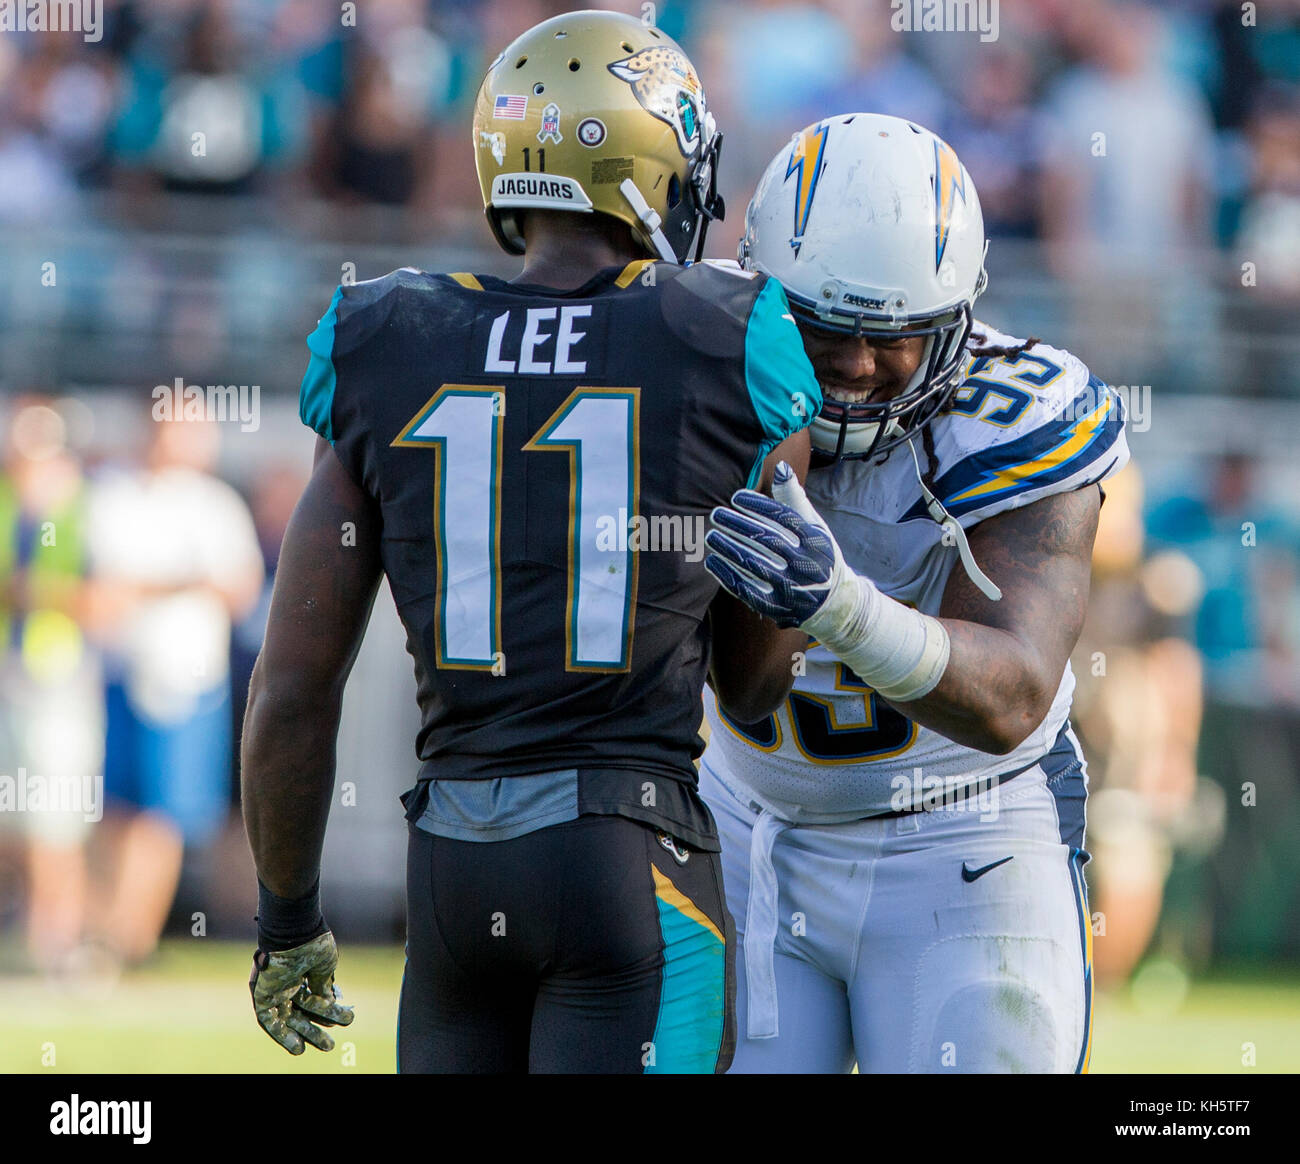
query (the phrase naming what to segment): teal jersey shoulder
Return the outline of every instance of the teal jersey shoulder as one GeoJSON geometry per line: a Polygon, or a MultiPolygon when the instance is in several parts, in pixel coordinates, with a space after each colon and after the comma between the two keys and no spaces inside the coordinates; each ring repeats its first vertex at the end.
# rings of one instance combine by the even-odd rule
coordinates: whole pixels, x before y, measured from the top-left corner
{"type": "Polygon", "coordinates": [[[308,367],[301,383],[299,397],[299,415],[304,423],[333,445],[334,439],[332,409],[337,380],[333,353],[337,323],[338,308],[344,289],[341,285],[336,290],[326,311],[307,340],[310,356],[308,367]]]}
{"type": "Polygon", "coordinates": [[[751,401],[764,432],[764,442],[750,480],[751,487],[756,483],[764,460],[770,451],[790,436],[809,426],[822,407],[822,394],[783,289],[777,281],[769,278],[765,282],[751,310],[746,331],[745,354],[745,375],[751,401]]]}
{"type": "MultiPolygon", "coordinates": [[[[710,260],[682,268],[667,267],[668,276],[680,290],[689,291],[692,317],[691,342],[699,349],[722,344],[721,331],[739,327],[745,391],[762,438],[747,481],[751,487],[758,483],[766,456],[785,439],[809,426],[821,409],[822,394],[781,284],[762,273],[743,270],[737,264],[710,260]],[[718,327],[718,312],[726,325],[718,327]]],[[[674,323],[672,301],[664,301],[665,318],[674,323]]]]}
{"type": "Polygon", "coordinates": [[[333,445],[338,435],[333,417],[338,381],[338,361],[360,349],[388,321],[401,290],[408,286],[428,287],[431,276],[410,268],[403,268],[376,279],[337,287],[324,314],[307,340],[310,357],[299,391],[299,415],[304,423],[333,445]]]}

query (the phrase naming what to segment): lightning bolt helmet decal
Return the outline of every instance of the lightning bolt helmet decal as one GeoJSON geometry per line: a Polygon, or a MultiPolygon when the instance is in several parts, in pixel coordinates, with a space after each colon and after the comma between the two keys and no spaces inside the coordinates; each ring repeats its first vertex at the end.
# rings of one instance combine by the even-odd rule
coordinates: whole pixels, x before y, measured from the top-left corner
{"type": "Polygon", "coordinates": [[[965,177],[964,171],[955,153],[949,145],[936,136],[934,140],[935,160],[935,271],[939,270],[948,241],[956,200],[960,198],[964,206],[966,202],[965,177]]]}
{"type": "Polygon", "coordinates": [[[823,161],[829,130],[829,122],[823,121],[817,125],[803,130],[795,137],[785,176],[786,180],[798,173],[794,204],[793,234],[789,242],[797,257],[802,243],[817,186],[823,167],[823,161]]]}

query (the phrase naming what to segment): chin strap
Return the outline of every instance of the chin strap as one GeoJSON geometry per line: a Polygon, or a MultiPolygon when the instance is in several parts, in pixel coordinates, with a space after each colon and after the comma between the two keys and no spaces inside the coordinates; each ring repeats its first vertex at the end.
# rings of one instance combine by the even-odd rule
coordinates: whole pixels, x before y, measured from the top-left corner
{"type": "Polygon", "coordinates": [[[663,260],[676,265],[679,261],[661,228],[662,221],[658,213],[650,207],[635,184],[631,179],[625,179],[619,186],[620,191],[631,206],[639,221],[650,237],[663,260]]]}
{"type": "MultiPolygon", "coordinates": [[[[911,453],[923,497],[930,515],[954,540],[963,566],[968,576],[981,592],[992,601],[999,601],[1003,593],[979,567],[975,560],[964,530],[956,518],[949,514],[928,483],[926,474],[922,473],[913,441],[909,439],[906,443],[911,453]]],[[[934,459],[928,428],[923,428],[928,458],[933,465],[934,459]]]]}

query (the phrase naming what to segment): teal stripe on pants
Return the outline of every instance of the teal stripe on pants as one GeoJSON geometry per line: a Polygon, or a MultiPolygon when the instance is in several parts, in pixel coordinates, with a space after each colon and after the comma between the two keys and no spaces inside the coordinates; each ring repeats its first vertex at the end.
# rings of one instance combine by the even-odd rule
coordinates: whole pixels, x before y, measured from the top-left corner
{"type": "Polygon", "coordinates": [[[664,947],[664,961],[659,1009],[653,1041],[653,1055],[648,1057],[646,1073],[713,1073],[716,1067],[725,1025],[726,969],[725,947],[712,932],[662,898],[656,898],[664,947]]]}

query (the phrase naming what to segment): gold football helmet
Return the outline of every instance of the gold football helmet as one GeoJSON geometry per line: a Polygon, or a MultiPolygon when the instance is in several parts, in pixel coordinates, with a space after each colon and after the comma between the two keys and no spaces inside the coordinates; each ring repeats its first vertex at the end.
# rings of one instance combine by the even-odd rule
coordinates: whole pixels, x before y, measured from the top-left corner
{"type": "Polygon", "coordinates": [[[580,11],[548,19],[517,38],[490,66],[477,97],[473,126],[476,165],[487,216],[500,246],[512,254],[525,252],[519,212],[530,208],[609,214],[629,224],[647,252],[672,263],[700,257],[709,220],[723,217],[723,204],[716,188],[716,167],[721,144],[698,77],[688,58],[670,37],[630,16],[606,11],[580,11]]]}

